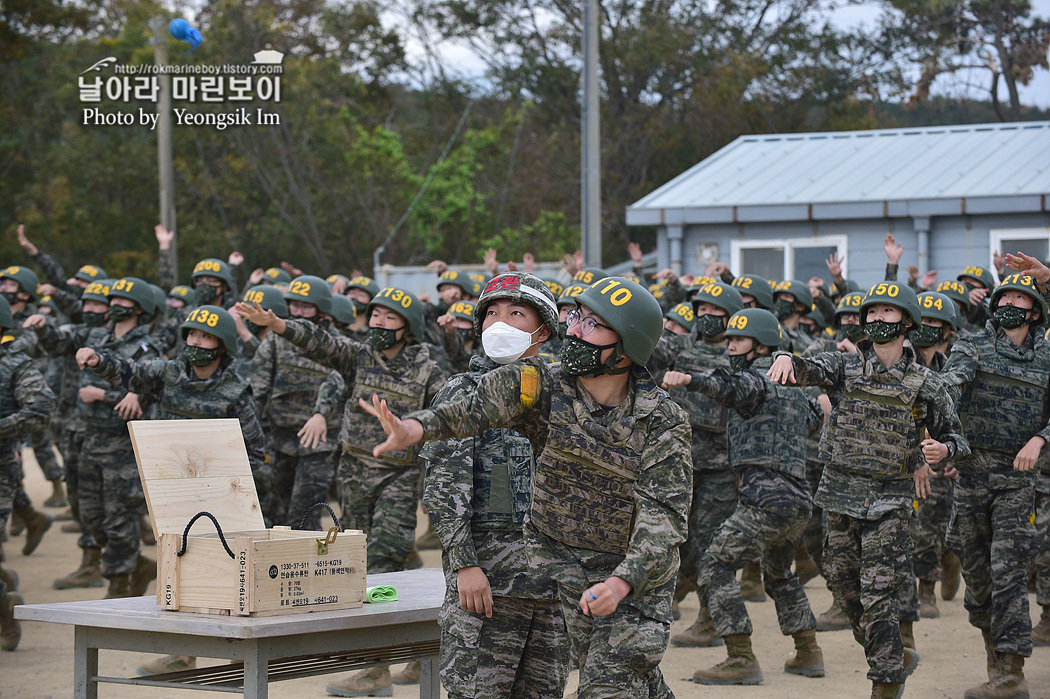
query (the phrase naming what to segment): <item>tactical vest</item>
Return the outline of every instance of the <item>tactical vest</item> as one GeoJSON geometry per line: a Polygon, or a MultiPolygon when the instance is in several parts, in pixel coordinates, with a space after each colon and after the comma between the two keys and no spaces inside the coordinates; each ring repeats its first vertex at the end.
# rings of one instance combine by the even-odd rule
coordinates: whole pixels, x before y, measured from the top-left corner
{"type": "MultiPolygon", "coordinates": [[[[725,434],[729,418],[729,409],[701,393],[680,387],[667,391],[673,400],[681,406],[689,415],[690,427],[720,434],[725,434]]],[[[693,374],[716,368],[729,369],[728,350],[723,347],[718,347],[702,344],[702,340],[697,340],[697,344],[693,345],[675,357],[674,370],[681,372],[693,374]]]]}
{"type": "Polygon", "coordinates": [[[564,544],[595,551],[624,555],[628,549],[635,513],[634,486],[637,479],[646,442],[646,431],[628,423],[605,427],[595,421],[589,424],[592,430],[605,434],[599,439],[581,425],[578,414],[586,420],[592,419],[582,402],[576,399],[577,388],[559,368],[554,368],[548,432],[545,448],[537,460],[530,521],[539,531],[564,544]],[[624,437],[610,445],[610,437],[624,437]]]}
{"type": "MultiPolygon", "coordinates": [[[[148,326],[138,325],[119,339],[114,337],[109,326],[90,329],[82,346],[104,349],[132,362],[158,356],[148,338],[148,326]]],[[[99,401],[88,403],[78,400],[78,414],[89,428],[121,433],[122,436],[127,437],[127,423],[111,406],[99,401]]],[[[93,386],[108,390],[115,389],[114,385],[100,377],[92,370],[88,368],[80,372],[80,387],[93,386]]]]}
{"type": "MultiPolygon", "coordinates": [[[[396,415],[402,415],[425,408],[427,386],[430,373],[438,368],[429,362],[429,354],[423,347],[416,345],[416,355],[406,358],[408,365],[403,372],[392,374],[389,369],[382,365],[378,352],[370,346],[366,346],[357,354],[356,375],[344,412],[344,430],[349,438],[341,444],[346,451],[373,460],[371,448],[385,441],[387,437],[379,421],[359,408],[359,398],[371,405],[373,394],[386,401],[389,409],[396,415]]],[[[383,463],[396,466],[413,466],[416,462],[419,449],[418,445],[399,451],[386,453],[381,458],[383,463]]],[[[401,353],[412,351],[412,347],[407,347],[401,353]]]]}
{"type": "Polygon", "coordinates": [[[307,357],[293,344],[279,336],[275,336],[274,357],[276,368],[266,416],[275,427],[298,430],[314,413],[314,404],[320,386],[333,370],[307,357]]]}
{"type": "Polygon", "coordinates": [[[839,401],[830,414],[821,439],[820,460],[841,471],[878,479],[908,478],[923,458],[920,446],[927,406],[916,399],[931,370],[912,362],[908,367],[902,381],[897,382],[888,374],[865,375],[865,359],[862,353],[844,354],[844,383],[839,401]]]}
{"type": "MultiPolygon", "coordinates": [[[[31,363],[31,359],[25,354],[21,352],[0,351],[0,418],[6,418],[16,413],[19,407],[16,400],[13,383],[16,372],[25,364],[31,363]]],[[[12,437],[5,439],[0,439],[0,448],[9,451],[17,450],[18,437],[12,437]]]]}
{"type": "Polygon", "coordinates": [[[231,417],[233,407],[249,388],[249,381],[233,371],[229,365],[216,376],[204,381],[188,381],[186,364],[182,360],[174,360],[166,363],[163,380],[164,384],[163,394],[159,405],[157,419],[195,419],[231,417]]]}
{"type": "MultiPolygon", "coordinates": [[[[1037,433],[1045,427],[1047,420],[1044,409],[1050,376],[1050,346],[1041,338],[1037,339],[1031,361],[1027,361],[1003,355],[996,350],[996,337],[990,330],[969,337],[978,352],[978,364],[975,378],[968,386],[959,404],[959,416],[971,447],[1014,455],[1037,433]]],[[[1000,342],[1011,342],[1006,337],[1000,342]]]]}
{"type": "Polygon", "coordinates": [[[762,377],[764,385],[764,400],[758,412],[745,419],[735,410],[730,413],[728,431],[730,465],[737,469],[751,464],[782,472],[800,480],[805,480],[806,445],[808,431],[809,403],[801,388],[783,386],[765,379],[764,373],[769,364],[768,359],[762,367],[755,367],[749,371],[762,377]]]}

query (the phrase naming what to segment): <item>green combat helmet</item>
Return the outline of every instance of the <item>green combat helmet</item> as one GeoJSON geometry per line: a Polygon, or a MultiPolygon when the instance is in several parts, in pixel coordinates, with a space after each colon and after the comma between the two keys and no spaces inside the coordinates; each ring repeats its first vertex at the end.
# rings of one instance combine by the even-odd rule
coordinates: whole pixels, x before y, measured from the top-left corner
{"type": "MultiPolygon", "coordinates": [[[[647,363],[662,334],[662,313],[659,303],[650,292],[640,285],[620,277],[606,277],[594,283],[576,297],[577,305],[586,307],[599,316],[618,333],[624,354],[636,365],[642,367],[647,363]]],[[[619,361],[620,352],[614,352],[612,357],[606,362],[606,367],[619,361]]]]}
{"type": "Polygon", "coordinates": [[[325,280],[313,275],[303,275],[291,281],[284,294],[284,299],[289,302],[296,301],[313,305],[317,308],[319,313],[330,315],[332,310],[332,295],[331,288],[325,280]]]}
{"type": "Polygon", "coordinates": [[[841,321],[840,316],[847,314],[857,314],[859,317],[860,308],[865,296],[864,292],[856,291],[845,294],[839,301],[836,307],[835,314],[835,322],[836,326],[841,326],[841,321]]]}
{"type": "Polygon", "coordinates": [[[693,310],[691,304],[683,302],[676,305],[670,309],[664,314],[664,318],[668,319],[677,323],[684,327],[687,331],[691,331],[694,327],[696,318],[693,310]]]}
{"type": "Polygon", "coordinates": [[[8,266],[0,275],[0,279],[11,279],[18,283],[22,291],[26,292],[30,296],[30,300],[35,302],[38,298],[37,289],[39,285],[39,279],[36,273],[32,270],[23,266],[8,266]]]}
{"type": "Polygon", "coordinates": [[[448,313],[458,320],[464,320],[473,323],[474,319],[475,303],[470,301],[461,300],[450,306],[448,313]]]}
{"type": "Polygon", "coordinates": [[[938,284],[935,291],[944,295],[956,302],[959,305],[962,312],[968,312],[970,308],[969,290],[965,284],[956,280],[948,280],[938,284]]]}
{"type": "Polygon", "coordinates": [[[921,325],[921,314],[915,292],[909,287],[896,282],[881,282],[871,287],[866,295],[859,309],[861,324],[870,339],[876,343],[891,341],[906,332],[906,318],[910,317],[916,327],[921,325]],[[868,322],[866,310],[875,304],[885,304],[900,308],[904,313],[904,317],[895,325],[899,326],[898,331],[894,331],[889,324],[883,321],[868,322]]]}
{"type": "Polygon", "coordinates": [[[284,269],[276,267],[270,267],[263,274],[262,283],[267,284],[284,286],[292,281],[291,275],[284,269]]]}
{"type": "Polygon", "coordinates": [[[758,344],[776,350],[782,342],[782,329],[776,317],[769,310],[748,308],[736,312],[728,321],[726,333],[727,337],[750,337],[758,344]]]}
{"type": "Polygon", "coordinates": [[[980,282],[984,287],[990,291],[995,288],[995,280],[990,270],[977,266],[970,265],[964,268],[960,274],[955,278],[959,281],[963,281],[964,277],[972,278],[980,282]]]}
{"type": "Polygon", "coordinates": [[[558,312],[555,298],[545,283],[534,275],[522,272],[507,272],[490,279],[476,304],[473,322],[474,335],[479,338],[482,336],[482,327],[487,307],[492,301],[503,298],[528,304],[536,308],[544,325],[548,327],[553,337],[558,335],[558,312]]]}
{"type": "Polygon", "coordinates": [[[781,293],[786,293],[791,294],[794,298],[796,303],[800,303],[808,308],[812,308],[813,304],[813,300],[812,293],[807,284],[797,280],[784,280],[776,283],[773,289],[774,295],[781,293]]]}
{"type": "Polygon", "coordinates": [[[196,329],[217,337],[228,354],[235,355],[238,351],[238,336],[235,322],[231,314],[221,307],[210,305],[203,305],[191,311],[180,327],[181,336],[184,342],[190,330],[196,329]]]}
{"type": "Polygon", "coordinates": [[[100,267],[96,265],[82,265],[74,275],[74,278],[88,283],[106,278],[105,271],[100,267]]]}
{"type": "Polygon", "coordinates": [[[724,283],[715,281],[702,286],[697,289],[692,299],[692,306],[694,310],[702,303],[708,303],[726,311],[728,317],[743,309],[744,304],[738,289],[724,283]]]}
{"type": "Polygon", "coordinates": [[[347,297],[342,295],[333,295],[331,301],[331,313],[333,320],[337,323],[344,325],[349,325],[353,323],[356,317],[356,310],[353,301],[347,297]]]}
{"type": "Polygon", "coordinates": [[[139,278],[131,277],[126,277],[115,280],[110,286],[108,298],[120,297],[133,301],[142,311],[142,321],[146,320],[156,312],[156,299],[150,284],[139,278]]]}
{"type": "Polygon", "coordinates": [[[1011,328],[1008,320],[1003,317],[1001,312],[997,314],[1001,297],[1007,291],[1014,291],[1021,292],[1033,298],[1034,302],[1033,308],[1037,308],[1040,312],[1040,319],[1030,321],[1028,312],[1024,314],[1023,321],[1011,327],[1018,327],[1024,324],[1041,325],[1046,323],[1048,310],[1046,302],[1042,294],[1035,288],[1035,281],[1032,277],[1015,273],[1004,278],[1002,283],[991,294],[989,300],[989,311],[1004,328],[1011,328]]]}
{"type": "Polygon", "coordinates": [[[150,283],[149,285],[154,297],[154,313],[158,315],[158,316],[163,315],[167,307],[166,305],[167,295],[160,286],[150,283]]]}
{"type": "Polygon", "coordinates": [[[565,305],[575,307],[576,303],[574,299],[588,287],[585,284],[573,283],[566,287],[563,292],[558,298],[557,303],[558,308],[565,305]]]}
{"type": "Polygon", "coordinates": [[[84,293],[81,298],[81,302],[88,301],[93,301],[108,305],[109,299],[110,288],[116,280],[110,279],[103,279],[90,283],[85,289],[84,293]]]}
{"type": "Polygon", "coordinates": [[[927,291],[921,293],[917,296],[921,317],[939,319],[950,325],[952,329],[958,330],[958,316],[956,312],[957,306],[948,296],[937,292],[927,291]]]}
{"type": "Polygon", "coordinates": [[[214,258],[207,258],[198,262],[194,268],[191,277],[195,282],[199,277],[205,276],[209,276],[217,278],[223,281],[229,290],[235,286],[231,269],[227,263],[221,260],[214,258]]]}
{"type": "Polygon", "coordinates": [[[565,288],[559,281],[552,279],[543,279],[544,282],[550,290],[556,299],[560,298],[565,288]]]}
{"type": "Polygon", "coordinates": [[[774,304],[772,286],[770,282],[765,278],[758,275],[746,274],[735,278],[731,285],[736,288],[741,295],[749,295],[753,297],[760,308],[771,310],[774,304]]]}
{"type": "Polygon", "coordinates": [[[457,270],[449,269],[440,275],[437,284],[438,289],[444,285],[452,285],[460,288],[463,296],[472,296],[474,293],[474,283],[467,274],[457,270]]]}
{"type": "Polygon", "coordinates": [[[243,302],[251,304],[258,303],[263,310],[272,310],[276,316],[283,319],[287,319],[289,315],[287,303],[285,299],[285,295],[280,290],[273,286],[261,284],[245,291],[242,297],[243,302]]]}
{"type": "Polygon", "coordinates": [[[814,321],[817,331],[822,331],[827,328],[827,324],[821,311],[815,307],[808,313],[804,316],[814,321]]]}
{"type": "Polygon", "coordinates": [[[704,275],[697,275],[694,279],[691,285],[686,290],[686,298],[691,299],[694,294],[702,287],[709,284],[719,282],[716,278],[704,275]]]}
{"type": "Polygon", "coordinates": [[[354,288],[358,288],[368,293],[370,298],[374,298],[380,291],[379,285],[371,278],[364,276],[358,276],[350,279],[348,286],[348,290],[354,288]]]}
{"type": "Polygon", "coordinates": [[[334,287],[334,286],[338,281],[342,280],[348,289],[350,283],[350,279],[344,275],[338,274],[330,274],[326,279],[330,286],[334,287]]]}
{"type": "Polygon", "coordinates": [[[167,297],[180,300],[187,304],[191,303],[193,299],[193,289],[185,285],[177,285],[168,292],[167,297]]]}
{"type": "Polygon", "coordinates": [[[855,281],[850,279],[844,279],[844,288],[840,288],[837,282],[833,283],[831,289],[829,296],[833,297],[848,293],[861,291],[859,284],[855,281]]]}
{"type": "Polygon", "coordinates": [[[407,291],[392,287],[388,287],[380,290],[372,299],[366,310],[370,318],[373,307],[378,306],[386,308],[399,314],[406,320],[414,341],[418,343],[423,341],[425,329],[425,323],[422,304],[415,295],[407,291]]]}
{"type": "Polygon", "coordinates": [[[608,275],[603,269],[599,268],[590,267],[579,270],[573,277],[573,281],[586,285],[592,284],[600,279],[608,277],[608,275]]]}

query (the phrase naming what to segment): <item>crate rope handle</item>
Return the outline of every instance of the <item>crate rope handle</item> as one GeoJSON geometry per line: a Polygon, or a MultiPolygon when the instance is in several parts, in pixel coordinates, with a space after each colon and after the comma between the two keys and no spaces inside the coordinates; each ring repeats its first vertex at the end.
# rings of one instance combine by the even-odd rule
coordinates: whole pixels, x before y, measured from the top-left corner
{"type": "Polygon", "coordinates": [[[228,544],[217,520],[212,514],[206,511],[201,511],[192,517],[185,528],[182,539],[182,547],[177,553],[178,558],[182,556],[186,553],[188,538],[188,534],[193,524],[200,518],[204,516],[208,517],[214,524],[222,545],[232,560],[236,558],[228,544]]]}
{"type": "Polygon", "coordinates": [[[335,524],[337,531],[340,527],[340,523],[333,510],[326,502],[318,502],[309,508],[303,517],[298,528],[300,530],[305,530],[307,522],[311,514],[319,507],[324,507],[330,514],[335,524]]]}

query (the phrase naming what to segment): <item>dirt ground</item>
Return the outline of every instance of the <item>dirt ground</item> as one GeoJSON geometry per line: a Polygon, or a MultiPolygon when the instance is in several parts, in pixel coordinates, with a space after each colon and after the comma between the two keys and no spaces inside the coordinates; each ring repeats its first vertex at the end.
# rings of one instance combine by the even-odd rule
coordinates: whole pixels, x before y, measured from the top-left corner
{"type": "MultiPolygon", "coordinates": [[[[867,697],[870,690],[863,653],[848,631],[821,633],[817,636],[824,653],[827,677],[813,680],[783,673],[782,663],[793,652],[792,640],[779,634],[773,602],[747,604],[756,630],[752,641],[766,680],[758,686],[710,688],[689,681],[697,667],[708,667],[724,658],[724,648],[697,649],[669,648],[661,667],[670,687],[678,697],[836,699],[840,697],[867,697]]],[[[961,699],[966,688],[985,680],[985,657],[979,632],[968,624],[961,593],[951,602],[940,601],[941,618],[916,623],[915,632],[921,663],[906,685],[905,697],[961,699]]],[[[73,627],[24,621],[22,642],[14,653],[0,653],[0,697],[42,699],[69,697],[72,692],[73,664],[73,627]]],[[[105,588],[57,591],[51,587],[52,580],[74,570],[80,558],[75,535],[61,532],[57,522],[31,557],[21,555],[22,537],[15,537],[4,546],[8,566],[20,573],[22,593],[27,604],[101,598],[105,588]]],[[[140,697],[177,698],[230,696],[226,693],[142,688],[109,684],[100,686],[101,698],[140,697]]],[[[1025,669],[1033,699],[1050,699],[1050,647],[1036,648],[1025,669]]],[[[302,699],[325,696],[327,676],[272,683],[269,695],[275,699],[302,699]]],[[[133,676],[136,665],[151,656],[125,652],[107,651],[100,653],[100,672],[110,676],[133,676]]],[[[27,488],[37,507],[51,493],[30,453],[26,457],[27,488]]],[[[807,584],[806,591],[816,614],[829,608],[831,597],[820,577],[807,584]]],[[[683,605],[683,618],[675,624],[672,634],[686,628],[696,617],[696,598],[692,595],[683,605]]],[[[394,687],[394,697],[418,697],[418,686],[394,687]]],[[[426,550],[422,555],[427,566],[440,567],[439,552],[426,550]]],[[[569,682],[568,692],[575,688],[575,676],[569,682]]],[[[153,548],[145,548],[145,554],[155,556],[153,548]]],[[[1031,596],[1032,610],[1039,610],[1031,596]]]]}

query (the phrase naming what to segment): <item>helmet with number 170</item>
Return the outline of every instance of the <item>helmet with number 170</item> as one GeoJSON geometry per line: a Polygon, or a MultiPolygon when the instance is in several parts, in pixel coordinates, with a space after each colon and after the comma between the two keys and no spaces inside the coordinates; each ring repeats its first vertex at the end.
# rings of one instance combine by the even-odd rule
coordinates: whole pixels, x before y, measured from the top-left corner
{"type": "Polygon", "coordinates": [[[775,350],[780,346],[783,336],[781,326],[776,317],[770,311],[763,309],[747,308],[734,313],[729,320],[725,333],[726,337],[750,337],[758,344],[775,350]]]}
{"type": "Polygon", "coordinates": [[[489,280],[476,305],[473,322],[475,337],[481,337],[484,318],[487,308],[494,300],[505,298],[513,301],[527,304],[535,308],[541,320],[550,330],[552,337],[558,334],[558,311],[556,299],[545,282],[534,275],[522,272],[506,272],[489,280]]]}
{"type": "Polygon", "coordinates": [[[619,334],[624,353],[635,365],[643,366],[647,363],[662,334],[662,311],[656,298],[642,286],[621,277],[606,277],[595,282],[575,298],[577,305],[586,307],[601,318],[619,334]]]}
{"type": "Polygon", "coordinates": [[[1025,294],[1033,299],[1032,307],[1040,312],[1040,318],[1029,320],[1031,313],[1025,313],[1025,322],[1031,325],[1041,325],[1047,322],[1048,309],[1045,299],[1035,286],[1035,280],[1030,276],[1015,273],[1005,277],[1002,282],[991,294],[989,298],[989,310],[993,316],[997,318],[1001,324],[1007,327],[996,313],[999,308],[1004,294],[1011,291],[1025,294]]]}
{"type": "MultiPolygon", "coordinates": [[[[759,308],[771,310],[774,304],[772,284],[764,277],[752,274],[745,274],[735,277],[731,285],[736,288],[742,297],[750,297],[759,308]]],[[[752,301],[744,299],[744,304],[749,305],[752,301]]]]}
{"type": "Polygon", "coordinates": [[[392,287],[387,287],[378,291],[369,303],[366,312],[369,318],[374,307],[382,307],[393,311],[405,319],[414,340],[417,343],[424,341],[425,323],[422,304],[415,295],[407,291],[392,287]]]}
{"type": "Polygon", "coordinates": [[[314,305],[320,313],[331,315],[332,303],[332,294],[330,285],[322,278],[312,275],[303,275],[291,281],[284,294],[285,302],[300,302],[314,305]]]}
{"type": "Polygon", "coordinates": [[[238,353],[238,336],[235,322],[231,314],[221,307],[210,305],[205,305],[192,310],[180,327],[181,338],[185,341],[190,331],[194,329],[207,333],[216,337],[231,356],[238,353]]]}

